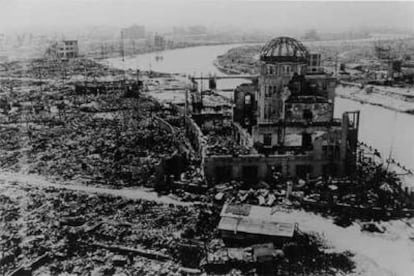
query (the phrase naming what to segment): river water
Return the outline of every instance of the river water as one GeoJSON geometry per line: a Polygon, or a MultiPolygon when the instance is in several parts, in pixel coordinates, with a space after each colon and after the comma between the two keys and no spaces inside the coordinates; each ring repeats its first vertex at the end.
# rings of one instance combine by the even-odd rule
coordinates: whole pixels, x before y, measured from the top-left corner
{"type": "MultiPolygon", "coordinates": [[[[377,106],[366,104],[362,104],[358,102],[337,97],[335,101],[335,116],[340,117],[343,112],[348,111],[361,110],[360,123],[359,139],[364,142],[378,149],[385,160],[391,154],[392,157],[406,167],[414,170],[414,116],[404,113],[394,111],[377,106]]],[[[133,57],[125,57],[124,61],[120,58],[113,58],[105,60],[111,65],[123,69],[129,69],[152,70],[162,72],[176,73],[188,75],[206,76],[210,74],[224,75],[214,66],[213,62],[217,56],[223,54],[228,50],[239,45],[233,44],[231,45],[205,46],[171,50],[165,51],[161,53],[153,53],[140,55],[133,57]],[[156,59],[157,56],[162,56],[162,59],[156,59]]],[[[217,83],[219,89],[229,89],[234,88],[239,84],[247,81],[238,79],[228,79],[226,80],[219,80],[217,83]]],[[[203,85],[207,89],[207,82],[203,85]]]]}

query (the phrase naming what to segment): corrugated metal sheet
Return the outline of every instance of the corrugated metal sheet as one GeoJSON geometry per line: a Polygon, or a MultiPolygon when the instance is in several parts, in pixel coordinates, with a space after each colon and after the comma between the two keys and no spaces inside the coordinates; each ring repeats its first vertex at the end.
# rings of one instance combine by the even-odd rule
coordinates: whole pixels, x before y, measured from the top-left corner
{"type": "Polygon", "coordinates": [[[222,231],[229,231],[235,234],[240,233],[246,233],[253,234],[270,236],[279,237],[293,237],[295,229],[295,224],[291,223],[280,222],[268,221],[257,219],[238,217],[231,217],[225,216],[221,218],[218,229],[222,231]]]}
{"type": "Polygon", "coordinates": [[[255,219],[260,219],[265,221],[282,222],[286,222],[295,224],[296,222],[294,218],[288,213],[281,211],[276,207],[270,208],[272,207],[265,207],[253,205],[243,204],[225,204],[222,209],[220,216],[223,217],[245,217],[255,219]]]}
{"type": "Polygon", "coordinates": [[[246,205],[226,205],[223,209],[226,215],[227,214],[231,214],[235,215],[248,216],[250,213],[251,209],[251,205],[250,205],[244,204],[246,205]]]}

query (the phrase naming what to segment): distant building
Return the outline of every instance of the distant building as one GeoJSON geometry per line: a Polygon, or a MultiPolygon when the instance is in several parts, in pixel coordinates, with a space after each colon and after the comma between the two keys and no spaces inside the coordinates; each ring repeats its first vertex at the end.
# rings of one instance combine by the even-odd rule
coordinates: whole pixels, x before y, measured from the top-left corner
{"type": "Polygon", "coordinates": [[[308,55],[307,72],[309,74],[313,74],[318,73],[320,74],[324,72],[323,68],[321,65],[321,54],[319,53],[311,53],[308,55]]]}
{"type": "Polygon", "coordinates": [[[173,27],[173,34],[176,35],[203,35],[207,34],[207,29],[205,26],[199,25],[192,25],[194,26],[184,27],[173,27]]]}
{"type": "Polygon", "coordinates": [[[173,34],[176,35],[180,35],[187,34],[187,29],[183,27],[179,27],[175,26],[174,28],[173,26],[173,34]]]}
{"type": "Polygon", "coordinates": [[[61,59],[69,59],[78,57],[79,53],[78,42],[77,40],[63,40],[65,41],[58,42],[56,46],[57,52],[57,57],[61,59]]]}
{"type": "Polygon", "coordinates": [[[154,45],[156,48],[160,48],[161,49],[165,48],[166,44],[166,42],[163,36],[156,34],[154,37],[154,45]]]}
{"type": "Polygon", "coordinates": [[[199,25],[193,25],[195,26],[190,26],[188,29],[189,34],[194,35],[208,34],[207,33],[207,28],[205,26],[199,25]]]}
{"type": "Polygon", "coordinates": [[[388,63],[388,77],[391,79],[398,79],[402,77],[402,61],[400,60],[394,60],[388,63]]]}
{"type": "Polygon", "coordinates": [[[141,39],[145,38],[146,34],[145,26],[137,25],[132,25],[132,26],[125,28],[124,27],[121,31],[125,39],[141,39]]]}

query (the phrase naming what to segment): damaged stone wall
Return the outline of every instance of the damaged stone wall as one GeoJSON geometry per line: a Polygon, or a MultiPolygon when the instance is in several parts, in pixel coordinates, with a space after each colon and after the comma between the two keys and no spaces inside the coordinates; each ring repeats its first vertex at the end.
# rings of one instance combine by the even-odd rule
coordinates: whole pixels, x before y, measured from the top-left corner
{"type": "Polygon", "coordinates": [[[233,128],[234,134],[233,134],[236,141],[241,145],[247,147],[253,147],[253,139],[251,135],[249,134],[247,130],[242,127],[241,126],[240,124],[236,122],[237,123],[233,123],[233,128]]]}
{"type": "Polygon", "coordinates": [[[205,157],[204,170],[206,178],[209,183],[215,183],[221,171],[228,171],[228,180],[233,179],[242,179],[246,181],[250,181],[257,182],[265,179],[270,176],[273,167],[278,168],[283,175],[292,177],[295,176],[300,178],[313,177],[324,175],[328,169],[328,166],[335,166],[337,175],[343,175],[344,171],[344,164],[342,160],[314,159],[312,155],[308,154],[287,155],[272,155],[266,156],[259,154],[253,154],[249,155],[243,155],[235,157],[230,155],[217,155],[205,157]]]}
{"type": "Polygon", "coordinates": [[[312,104],[306,103],[287,103],[285,107],[285,119],[288,121],[306,121],[308,120],[314,122],[328,122],[332,120],[333,114],[333,109],[331,103],[316,103],[312,104]]]}

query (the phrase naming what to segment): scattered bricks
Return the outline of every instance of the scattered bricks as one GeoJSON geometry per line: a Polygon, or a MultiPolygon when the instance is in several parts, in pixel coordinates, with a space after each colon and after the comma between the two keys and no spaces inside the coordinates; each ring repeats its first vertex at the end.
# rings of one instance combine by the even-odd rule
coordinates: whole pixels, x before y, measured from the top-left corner
{"type": "Polygon", "coordinates": [[[234,156],[245,155],[250,153],[250,149],[236,142],[231,135],[231,131],[230,134],[223,130],[224,131],[219,133],[217,132],[211,132],[208,134],[207,155],[230,155],[234,156]]]}
{"type": "MultiPolygon", "coordinates": [[[[155,271],[149,266],[151,262],[163,264],[159,268],[169,275],[178,271],[177,244],[182,238],[178,234],[182,228],[193,228],[197,220],[197,212],[190,207],[166,206],[143,200],[128,200],[107,195],[98,195],[62,189],[52,188],[42,189],[34,187],[27,188],[27,184],[23,183],[0,188],[2,194],[6,188],[8,193],[18,191],[19,196],[16,202],[3,194],[0,199],[5,207],[19,206],[19,202],[25,202],[25,207],[17,210],[17,220],[21,223],[18,228],[27,229],[18,233],[24,237],[23,242],[4,230],[13,230],[16,228],[6,228],[4,224],[0,224],[1,239],[8,241],[7,247],[16,255],[23,255],[28,259],[35,260],[29,268],[40,265],[39,271],[50,269],[52,274],[93,271],[97,267],[111,262],[113,254],[125,256],[119,265],[134,275],[142,275],[139,268],[131,268],[131,264],[142,260],[146,266],[145,271],[151,272],[155,271]],[[77,217],[87,222],[80,226],[71,226],[55,221],[57,217],[74,219],[69,224],[78,225],[77,217]],[[47,266],[48,259],[43,257],[37,260],[38,256],[49,252],[53,255],[52,262],[53,266],[47,266]],[[18,247],[22,252],[13,251],[18,247]],[[18,244],[11,244],[12,239],[18,244]],[[98,243],[104,246],[93,246],[98,243]],[[124,265],[126,257],[129,261],[124,265]],[[130,261],[131,256],[135,262],[130,261]]],[[[16,267],[21,267],[18,273],[23,273],[25,259],[15,258],[5,270],[8,274],[16,267]]],[[[195,237],[201,234],[194,232],[195,237]]]]}

